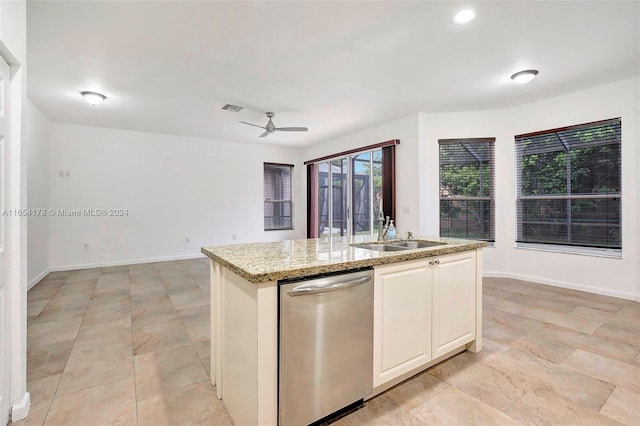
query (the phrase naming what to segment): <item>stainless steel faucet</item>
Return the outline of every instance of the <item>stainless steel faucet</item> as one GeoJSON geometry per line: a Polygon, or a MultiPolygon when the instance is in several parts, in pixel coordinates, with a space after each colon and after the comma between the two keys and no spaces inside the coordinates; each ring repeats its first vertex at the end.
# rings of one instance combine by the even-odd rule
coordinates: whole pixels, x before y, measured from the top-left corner
{"type": "Polygon", "coordinates": [[[389,226],[390,216],[386,216],[386,223],[385,220],[384,213],[381,211],[379,214],[378,220],[379,224],[379,229],[377,241],[382,241],[386,239],[387,232],[389,226]]]}

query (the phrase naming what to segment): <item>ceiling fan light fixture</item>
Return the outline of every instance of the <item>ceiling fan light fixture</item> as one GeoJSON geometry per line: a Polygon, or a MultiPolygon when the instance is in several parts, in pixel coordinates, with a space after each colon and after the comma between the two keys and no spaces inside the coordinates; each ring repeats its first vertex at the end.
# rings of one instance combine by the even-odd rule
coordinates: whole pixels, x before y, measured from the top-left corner
{"type": "Polygon", "coordinates": [[[511,76],[511,79],[517,83],[522,84],[528,83],[529,82],[535,78],[539,72],[537,71],[539,70],[525,70],[516,73],[511,76]]]}
{"type": "Polygon", "coordinates": [[[304,132],[308,131],[308,127],[276,127],[271,119],[275,116],[275,112],[265,112],[268,119],[267,125],[263,126],[243,121],[239,121],[239,123],[263,129],[265,132],[258,137],[265,137],[277,131],[298,132],[304,132]]]}
{"type": "Polygon", "coordinates": [[[106,96],[102,94],[96,92],[84,91],[85,92],[81,92],[82,97],[90,104],[94,106],[101,104],[106,98],[106,96]]]}

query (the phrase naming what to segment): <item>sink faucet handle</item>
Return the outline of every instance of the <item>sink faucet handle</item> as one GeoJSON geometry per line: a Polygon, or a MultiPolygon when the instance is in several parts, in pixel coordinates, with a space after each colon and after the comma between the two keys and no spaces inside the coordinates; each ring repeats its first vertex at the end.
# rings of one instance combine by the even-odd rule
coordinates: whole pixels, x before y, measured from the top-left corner
{"type": "Polygon", "coordinates": [[[407,238],[408,240],[412,240],[413,238],[413,233],[411,231],[407,231],[407,238]]]}

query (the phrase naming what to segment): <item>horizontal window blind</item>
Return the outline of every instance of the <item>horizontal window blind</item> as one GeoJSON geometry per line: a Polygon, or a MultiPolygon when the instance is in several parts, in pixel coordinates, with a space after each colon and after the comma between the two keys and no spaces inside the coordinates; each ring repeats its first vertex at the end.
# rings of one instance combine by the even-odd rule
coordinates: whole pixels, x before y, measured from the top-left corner
{"type": "Polygon", "coordinates": [[[439,140],[440,204],[440,236],[445,237],[451,237],[482,240],[491,242],[495,240],[494,224],[495,211],[494,192],[494,138],[476,138],[472,139],[457,139],[439,140]]]}
{"type": "Polygon", "coordinates": [[[292,176],[293,166],[291,165],[268,163],[264,163],[264,230],[271,230],[293,229],[292,220],[292,176]]]}
{"type": "Polygon", "coordinates": [[[608,120],[522,135],[515,136],[517,189],[517,242],[551,244],[598,248],[621,249],[621,119],[608,120]]]}

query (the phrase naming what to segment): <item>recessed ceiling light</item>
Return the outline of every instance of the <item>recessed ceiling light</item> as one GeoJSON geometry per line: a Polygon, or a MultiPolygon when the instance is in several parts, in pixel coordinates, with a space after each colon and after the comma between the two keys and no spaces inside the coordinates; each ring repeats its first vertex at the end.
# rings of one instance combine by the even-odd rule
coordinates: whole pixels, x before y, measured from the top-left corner
{"type": "Polygon", "coordinates": [[[81,92],[81,94],[86,101],[93,106],[95,106],[101,104],[106,98],[107,97],[99,93],[86,91],[85,92],[81,92]]]}
{"type": "Polygon", "coordinates": [[[511,77],[511,79],[520,84],[523,84],[528,82],[532,80],[537,76],[538,72],[538,70],[526,70],[515,73],[511,77]]]}
{"type": "Polygon", "coordinates": [[[475,18],[475,12],[471,9],[465,9],[460,11],[454,16],[453,21],[454,22],[458,24],[462,24],[467,23],[471,21],[475,18]]]}

